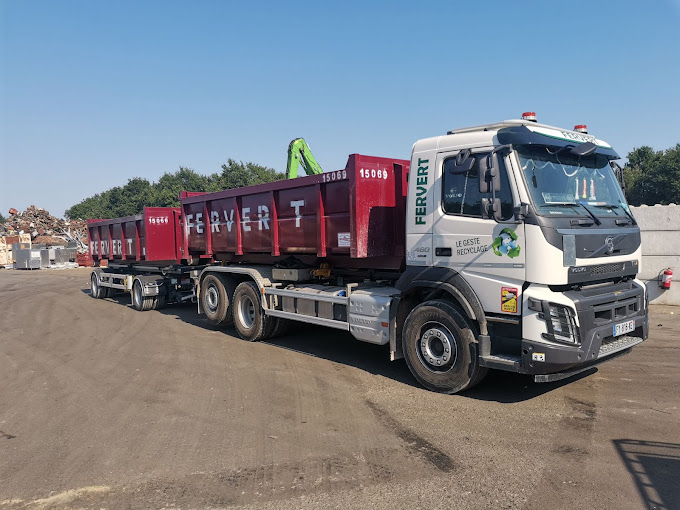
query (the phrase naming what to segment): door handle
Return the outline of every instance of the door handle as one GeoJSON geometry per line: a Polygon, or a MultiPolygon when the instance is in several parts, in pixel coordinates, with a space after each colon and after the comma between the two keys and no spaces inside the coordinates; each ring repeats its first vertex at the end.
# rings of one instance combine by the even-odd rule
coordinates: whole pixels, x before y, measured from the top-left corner
{"type": "Polygon", "coordinates": [[[436,247],[435,250],[435,255],[438,256],[447,257],[452,255],[452,249],[449,247],[436,247]]]}

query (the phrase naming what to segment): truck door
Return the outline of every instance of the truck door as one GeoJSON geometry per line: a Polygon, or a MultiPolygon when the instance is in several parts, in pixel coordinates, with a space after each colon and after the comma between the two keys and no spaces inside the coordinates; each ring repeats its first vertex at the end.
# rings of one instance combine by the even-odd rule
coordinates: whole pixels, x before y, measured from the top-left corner
{"type": "Polygon", "coordinates": [[[514,221],[513,206],[519,203],[515,182],[509,169],[512,161],[508,156],[498,156],[501,184],[501,190],[495,193],[501,204],[501,222],[489,218],[482,210],[482,198],[491,198],[491,193],[480,193],[479,188],[480,167],[484,169],[484,159],[490,154],[490,149],[476,150],[472,152],[475,162],[471,170],[463,174],[452,173],[457,151],[438,154],[436,163],[438,188],[433,192],[440,205],[434,208],[433,237],[433,265],[448,267],[462,274],[475,290],[486,313],[499,313],[521,316],[521,294],[525,276],[525,239],[523,223],[514,221]]]}

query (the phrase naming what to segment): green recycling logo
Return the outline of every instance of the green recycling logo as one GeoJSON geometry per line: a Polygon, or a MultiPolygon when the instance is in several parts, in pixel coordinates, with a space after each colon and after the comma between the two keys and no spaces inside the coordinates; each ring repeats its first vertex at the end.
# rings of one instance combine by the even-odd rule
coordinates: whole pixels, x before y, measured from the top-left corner
{"type": "Polygon", "coordinates": [[[520,247],[517,241],[517,236],[514,231],[508,228],[504,228],[498,237],[494,241],[492,245],[492,249],[497,256],[508,255],[511,259],[520,255],[520,247]]]}

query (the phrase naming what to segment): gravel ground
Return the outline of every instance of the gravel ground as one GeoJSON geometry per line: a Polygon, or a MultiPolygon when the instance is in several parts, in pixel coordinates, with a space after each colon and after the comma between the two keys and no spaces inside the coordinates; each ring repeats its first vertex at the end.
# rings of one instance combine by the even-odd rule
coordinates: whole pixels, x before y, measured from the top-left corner
{"type": "Polygon", "coordinates": [[[0,508],[266,508],[277,509],[326,508],[536,508],[603,509],[680,508],[680,337],[680,308],[652,307],[650,338],[633,352],[573,381],[538,385],[525,376],[493,372],[480,386],[463,395],[444,396],[419,388],[402,361],[389,362],[385,349],[355,341],[345,333],[305,326],[267,343],[248,343],[208,325],[190,305],[149,312],[134,312],[127,296],[95,301],[88,295],[89,270],[0,271],[0,508]]]}

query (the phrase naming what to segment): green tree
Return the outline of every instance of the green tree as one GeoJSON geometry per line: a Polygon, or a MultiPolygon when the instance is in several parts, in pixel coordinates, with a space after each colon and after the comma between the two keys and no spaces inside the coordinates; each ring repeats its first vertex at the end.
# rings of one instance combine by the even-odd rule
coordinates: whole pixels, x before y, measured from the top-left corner
{"type": "Polygon", "coordinates": [[[152,192],[151,185],[148,180],[140,178],[132,178],[124,187],[115,187],[86,199],[68,209],[64,214],[69,218],[74,219],[109,218],[134,215],[142,211],[144,205],[148,205],[152,192]]]}
{"type": "Polygon", "coordinates": [[[252,163],[237,162],[230,159],[222,168],[222,172],[209,175],[202,175],[189,168],[181,167],[176,172],[163,174],[157,182],[151,183],[146,179],[140,178],[129,179],[125,186],[112,188],[85,199],[67,210],[64,214],[70,219],[112,218],[140,214],[145,206],[168,207],[175,207],[179,205],[179,191],[211,192],[258,184],[282,179],[286,176],[270,168],[252,163]]]}
{"type": "Polygon", "coordinates": [[[235,160],[229,159],[226,165],[222,165],[222,174],[214,174],[217,178],[210,191],[229,189],[276,181],[285,178],[285,174],[276,172],[274,169],[251,163],[236,162],[235,160]]]}
{"type": "Polygon", "coordinates": [[[193,170],[185,167],[181,167],[176,173],[164,173],[156,184],[154,182],[151,200],[146,204],[158,207],[175,207],[179,206],[179,200],[178,198],[180,191],[186,191],[203,192],[208,191],[209,177],[199,174],[193,170]]]}
{"type": "Polygon", "coordinates": [[[0,224],[5,223],[7,221],[5,217],[0,213],[0,224]]]}
{"type": "Polygon", "coordinates": [[[661,151],[655,151],[649,146],[638,147],[628,154],[628,162],[624,169],[627,199],[631,205],[635,206],[644,204],[649,205],[659,204],[666,205],[670,203],[680,203],[680,143],[673,148],[661,151]]]}

